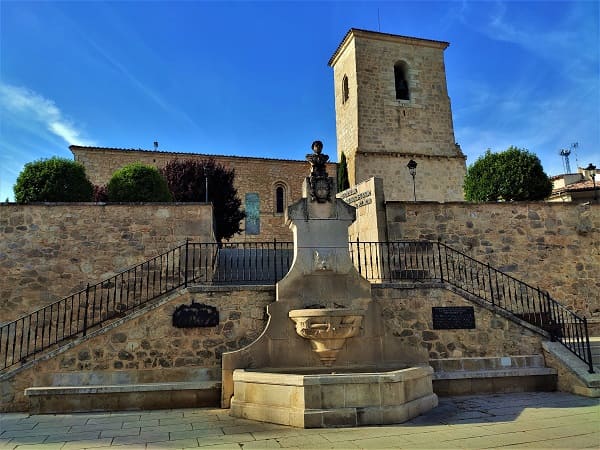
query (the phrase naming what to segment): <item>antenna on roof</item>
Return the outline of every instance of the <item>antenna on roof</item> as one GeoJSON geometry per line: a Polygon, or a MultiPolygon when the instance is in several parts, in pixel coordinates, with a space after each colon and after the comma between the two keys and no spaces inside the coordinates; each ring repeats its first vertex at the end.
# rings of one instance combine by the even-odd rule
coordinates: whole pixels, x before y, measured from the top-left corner
{"type": "Polygon", "coordinates": [[[572,151],[573,151],[575,155],[577,169],[579,166],[577,150],[579,146],[578,142],[573,142],[570,147],[572,151]]]}
{"type": "Polygon", "coordinates": [[[564,173],[568,174],[572,172],[571,171],[569,161],[569,156],[572,150],[562,149],[561,148],[560,153],[559,153],[563,160],[563,167],[564,173]]]}
{"type": "Polygon", "coordinates": [[[378,24],[378,31],[381,32],[380,21],[380,12],[379,8],[377,8],[378,24]]]}
{"type": "Polygon", "coordinates": [[[159,143],[157,142],[159,141],[154,141],[154,149],[155,151],[158,150],[159,143]]]}

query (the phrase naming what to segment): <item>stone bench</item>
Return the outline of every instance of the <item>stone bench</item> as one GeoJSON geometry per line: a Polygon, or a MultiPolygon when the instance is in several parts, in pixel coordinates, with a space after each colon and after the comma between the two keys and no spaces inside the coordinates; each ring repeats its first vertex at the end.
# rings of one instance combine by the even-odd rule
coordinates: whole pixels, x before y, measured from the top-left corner
{"type": "Polygon", "coordinates": [[[524,356],[489,357],[471,358],[454,358],[430,360],[430,365],[434,368],[433,381],[434,392],[440,396],[462,395],[486,393],[499,393],[537,391],[556,391],[557,373],[555,369],[546,367],[543,355],[526,355],[524,356]]]}
{"type": "Polygon", "coordinates": [[[107,385],[69,386],[35,387],[25,389],[25,395],[30,399],[30,413],[56,413],[102,411],[164,409],[218,406],[220,402],[221,382],[213,380],[201,381],[147,383],[107,385]]]}

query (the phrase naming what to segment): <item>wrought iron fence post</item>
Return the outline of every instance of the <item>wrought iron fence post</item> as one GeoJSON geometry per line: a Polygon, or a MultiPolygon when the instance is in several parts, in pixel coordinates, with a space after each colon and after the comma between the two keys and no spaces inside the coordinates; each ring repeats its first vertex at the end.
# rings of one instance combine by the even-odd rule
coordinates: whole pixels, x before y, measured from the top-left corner
{"type": "Polygon", "coordinates": [[[275,236],[273,239],[273,246],[274,252],[273,252],[274,272],[274,281],[276,284],[278,280],[277,271],[277,247],[276,249],[277,242],[275,236]]]}
{"type": "Polygon", "coordinates": [[[189,238],[186,238],[185,247],[185,254],[184,275],[184,287],[186,287],[187,289],[188,283],[188,262],[189,252],[188,254],[189,248],[189,238]]]}
{"type": "Polygon", "coordinates": [[[546,290],[545,294],[546,300],[549,316],[549,329],[551,341],[554,342],[556,341],[556,328],[554,328],[560,324],[557,323],[559,322],[554,319],[554,316],[552,308],[552,301],[548,292],[546,290]]]}
{"type": "Polygon", "coordinates": [[[440,278],[441,282],[444,282],[444,275],[442,263],[441,250],[441,245],[439,239],[437,242],[438,255],[438,259],[440,271],[440,278]]]}
{"type": "Polygon", "coordinates": [[[83,332],[83,336],[86,336],[87,330],[88,313],[89,303],[89,290],[90,286],[88,282],[86,289],[86,293],[85,308],[84,315],[83,332]]]}
{"type": "Polygon", "coordinates": [[[495,306],[495,303],[493,291],[492,278],[491,265],[490,267],[489,263],[486,263],[488,270],[489,283],[490,293],[490,297],[492,305],[495,306]]]}
{"type": "Polygon", "coordinates": [[[594,373],[593,362],[590,343],[588,330],[587,323],[587,318],[583,316],[583,322],[585,334],[585,341],[587,349],[588,367],[589,365],[588,373],[593,374],[594,373]]]}
{"type": "Polygon", "coordinates": [[[357,249],[358,267],[358,273],[362,275],[361,265],[360,256],[360,243],[358,235],[356,239],[357,249]]]}

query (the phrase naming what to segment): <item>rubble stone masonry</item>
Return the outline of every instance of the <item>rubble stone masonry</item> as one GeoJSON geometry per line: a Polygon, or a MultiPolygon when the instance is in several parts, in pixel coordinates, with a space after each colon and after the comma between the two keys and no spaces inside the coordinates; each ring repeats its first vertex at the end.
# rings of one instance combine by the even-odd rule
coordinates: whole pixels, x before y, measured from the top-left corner
{"type": "MultiPolygon", "coordinates": [[[[124,205],[63,204],[59,205],[0,205],[0,322],[5,322],[66,296],[72,292],[158,254],[188,238],[203,240],[209,239],[209,206],[196,204],[124,205]]],[[[425,239],[439,240],[477,259],[532,285],[548,291],[554,298],[592,320],[591,325],[600,321],[600,207],[582,205],[534,202],[473,204],[461,203],[414,203],[386,202],[388,240],[425,239]]],[[[367,216],[360,215],[360,223],[372,227],[367,216]]],[[[596,326],[595,334],[600,335],[600,327],[596,326]]]]}
{"type": "Polygon", "coordinates": [[[479,260],[532,285],[548,291],[553,298],[591,320],[590,327],[593,333],[600,336],[600,206],[535,202],[471,204],[465,203],[411,203],[387,202],[386,207],[389,240],[408,239],[425,239],[438,240],[479,260]]]}
{"type": "MultiPolygon", "coordinates": [[[[149,306],[130,320],[124,319],[106,331],[81,340],[77,345],[49,359],[42,360],[0,379],[0,412],[28,409],[28,400],[23,394],[24,389],[34,386],[147,383],[212,379],[220,380],[221,356],[223,352],[239,349],[254,341],[263,330],[267,322],[266,306],[275,300],[275,287],[207,287],[191,288],[154,307],[149,306]],[[205,328],[177,328],[172,325],[172,315],[176,308],[192,301],[216,307],[221,320],[217,326],[205,328]]],[[[543,337],[506,319],[491,311],[473,304],[450,291],[438,288],[416,289],[378,287],[373,290],[373,301],[379,305],[385,327],[401,341],[427,348],[430,359],[449,358],[540,354],[543,337]],[[476,329],[454,330],[433,330],[432,306],[474,306],[476,329]]]]}
{"type": "Polygon", "coordinates": [[[142,262],[182,243],[188,238],[197,242],[214,242],[212,230],[212,206],[205,204],[110,204],[62,204],[25,205],[0,204],[0,323],[5,323],[84,288],[87,283],[93,284],[113,275],[117,272],[142,262]]]}

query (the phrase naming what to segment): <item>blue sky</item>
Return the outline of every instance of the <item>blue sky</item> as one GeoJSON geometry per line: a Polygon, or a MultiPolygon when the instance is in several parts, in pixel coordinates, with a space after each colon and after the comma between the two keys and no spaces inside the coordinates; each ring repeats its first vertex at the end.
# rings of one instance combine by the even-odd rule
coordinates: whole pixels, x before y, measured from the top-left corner
{"type": "Polygon", "coordinates": [[[570,158],[571,169],[593,163],[600,167],[600,14],[598,1],[542,2],[493,1],[395,2],[205,2],[201,1],[55,2],[0,1],[0,6],[0,200],[13,199],[12,187],[25,162],[53,156],[72,157],[68,144],[150,149],[157,139],[161,150],[303,159],[314,139],[324,140],[325,152],[335,158],[336,151],[332,69],[326,63],[350,27],[445,41],[451,44],[445,53],[448,88],[452,103],[456,139],[471,164],[489,148],[498,152],[513,144],[538,154],[548,175],[563,173],[559,151],[577,141],[580,145],[570,158]]]}

